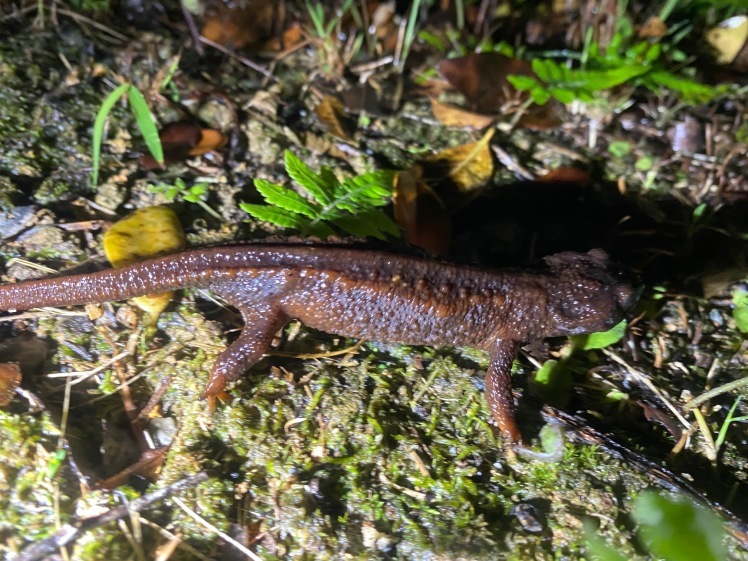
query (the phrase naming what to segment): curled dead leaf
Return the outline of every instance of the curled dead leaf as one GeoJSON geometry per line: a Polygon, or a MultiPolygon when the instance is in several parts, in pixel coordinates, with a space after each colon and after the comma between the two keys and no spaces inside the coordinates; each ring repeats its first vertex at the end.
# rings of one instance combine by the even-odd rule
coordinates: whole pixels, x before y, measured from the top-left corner
{"type": "Polygon", "coordinates": [[[567,166],[561,166],[550,171],[545,175],[538,177],[537,181],[543,183],[571,183],[583,185],[586,185],[590,183],[591,179],[589,172],[586,170],[575,167],[567,166]]]}
{"type": "MultiPolygon", "coordinates": [[[[190,157],[201,155],[211,151],[219,150],[224,147],[228,140],[227,136],[219,131],[202,127],[199,123],[192,121],[178,121],[166,125],[159,132],[164,154],[164,164],[168,165],[182,161],[190,157]]],[[[157,169],[161,167],[150,154],[144,154],[141,158],[140,163],[147,169],[157,169]]]]}
{"type": "Polygon", "coordinates": [[[277,3],[270,0],[248,0],[229,5],[220,2],[212,3],[204,21],[201,35],[206,38],[225,47],[235,49],[257,49],[265,43],[272,35],[279,21],[282,22],[285,16],[285,9],[283,3],[277,3]]]}
{"type": "Polygon", "coordinates": [[[0,407],[5,407],[11,402],[15,394],[16,389],[20,386],[21,378],[20,364],[16,362],[9,362],[7,363],[0,363],[0,407]]]}
{"type": "Polygon", "coordinates": [[[490,147],[490,142],[494,134],[494,129],[489,129],[479,141],[443,150],[429,157],[421,162],[426,180],[433,188],[448,209],[455,210],[476,196],[480,191],[492,178],[494,170],[493,157],[490,147]]]}
{"type": "Polygon", "coordinates": [[[415,166],[409,170],[400,172],[395,176],[393,201],[394,207],[394,217],[403,230],[406,241],[412,245],[419,247],[435,255],[447,255],[451,239],[451,226],[448,212],[439,198],[423,179],[421,166],[415,166]]]}
{"type": "Polygon", "coordinates": [[[315,108],[315,112],[321,123],[325,125],[329,133],[338,138],[348,141],[352,141],[355,128],[355,123],[346,114],[342,104],[339,100],[332,96],[325,96],[315,108]]]}
{"type": "Polygon", "coordinates": [[[472,53],[466,56],[441,60],[438,65],[438,71],[456,90],[464,95],[471,109],[479,113],[489,115],[508,115],[520,110],[524,111],[518,120],[516,125],[535,130],[543,130],[558,126],[561,122],[560,116],[561,106],[554,99],[542,106],[534,105],[523,107],[528,98],[527,92],[518,92],[506,78],[510,75],[518,75],[535,76],[530,63],[518,59],[514,59],[498,53],[472,53]]]}

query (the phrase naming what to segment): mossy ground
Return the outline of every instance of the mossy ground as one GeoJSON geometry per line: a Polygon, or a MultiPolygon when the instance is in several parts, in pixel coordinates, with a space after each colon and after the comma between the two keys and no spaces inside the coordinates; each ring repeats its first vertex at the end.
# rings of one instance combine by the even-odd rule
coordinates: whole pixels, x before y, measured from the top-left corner
{"type": "MultiPolygon", "coordinates": [[[[484,354],[468,349],[430,349],[366,343],[346,354],[331,354],[356,343],[290,325],[273,349],[233,390],[234,400],[213,411],[199,398],[211,364],[240,323],[237,315],[190,291],[174,303],[147,335],[134,329],[125,303],[107,306],[95,329],[83,312],[45,312],[0,325],[1,358],[22,362],[28,397],[18,396],[0,415],[0,551],[9,557],[79,517],[93,516],[124,501],[205,469],[212,477],[179,497],[203,518],[267,559],[582,559],[586,546],[581,526],[589,519],[626,559],[649,558],[631,520],[631,500],[646,488],[665,488],[660,480],[597,445],[567,444],[560,463],[530,462],[509,456],[492,430],[483,394],[484,354]],[[132,351],[123,373],[140,376],[131,387],[133,402],[142,407],[165,377],[172,379],[152,416],[151,435],[171,444],[163,466],[151,480],[135,477],[115,491],[92,491],[86,486],[128,467],[139,455],[114,384],[95,377],[72,388],[65,438],[59,439],[66,383],[46,373],[91,370],[126,348],[132,351]],[[33,405],[32,395],[42,396],[43,407],[33,405]]],[[[134,208],[165,202],[146,185],[176,177],[211,177],[209,204],[224,217],[221,223],[187,202],[174,202],[193,245],[266,234],[266,225],[247,222],[237,203],[259,201],[252,178],[284,181],[283,150],[301,152],[314,168],[324,164],[358,173],[383,162],[402,170],[424,153],[476,140],[476,135],[435,123],[424,98],[409,99],[397,114],[373,117],[353,155],[345,159],[306,106],[307,69],[315,63],[315,51],[299,50],[277,67],[275,80],[266,82],[232,59],[199,60],[176,35],[161,27],[145,32],[113,17],[107,24],[133,39],[127,46],[79,20],[63,17],[31,35],[29,18],[10,23],[0,48],[0,208],[33,207],[33,217],[20,232],[0,241],[2,258],[26,257],[60,270],[102,253],[95,220],[112,220],[134,208]],[[139,169],[134,153],[140,147],[130,113],[119,104],[110,118],[99,187],[90,188],[91,127],[103,98],[123,75],[145,89],[156,72],[183,51],[176,87],[187,107],[219,128],[233,126],[230,112],[219,96],[198,108],[198,93],[220,90],[238,111],[236,141],[225,161],[214,155],[156,173],[139,169]]],[[[499,186],[515,181],[512,173],[498,166],[493,190],[455,222],[478,224],[472,237],[462,229],[455,242],[468,260],[478,253],[516,257],[535,235],[541,253],[565,249],[565,230],[594,238],[567,242],[574,247],[599,242],[596,218],[618,213],[632,217],[634,244],[613,240],[616,256],[642,271],[648,286],[628,337],[610,350],[680,406],[693,394],[745,375],[746,339],[736,330],[727,289],[709,299],[695,293],[687,275],[740,271],[745,264],[743,209],[708,189],[700,199],[693,186],[717,168],[666,157],[661,139],[648,136],[646,127],[628,129],[608,123],[599,134],[630,146],[623,157],[587,145],[586,128],[593,116],[580,113],[555,132],[515,131],[500,138],[503,149],[534,170],[551,170],[578,157],[592,164],[601,181],[627,179],[626,197],[567,192],[563,208],[538,191],[530,213],[538,223],[529,233],[519,208],[500,199],[499,186]],[[701,202],[708,204],[707,216],[692,213],[701,202]]],[[[741,504],[748,452],[743,424],[732,427],[715,468],[711,466],[702,437],[695,429],[687,450],[669,456],[675,439],[666,429],[671,419],[646,420],[643,411],[656,398],[607,353],[592,351],[575,354],[570,368],[576,384],[565,407],[631,449],[683,476],[708,499],[736,512],[735,524],[748,520],[748,510],[741,504]]],[[[193,549],[176,548],[171,559],[229,558],[230,547],[167,499],[131,518],[86,531],[67,552],[74,560],[148,558],[168,541],[158,527],[177,536],[193,549]]],[[[745,115],[729,95],[705,109],[647,96],[633,109],[649,116],[658,103],[671,105],[657,125],[665,128],[687,115],[708,111],[744,127],[745,115]]],[[[537,435],[542,422],[526,384],[534,365],[521,357],[515,378],[522,395],[519,418],[524,435],[537,435]]],[[[734,397],[721,396],[706,413],[708,427],[716,433],[734,397]]],[[[532,358],[556,357],[563,340],[530,348],[532,358]]],[[[182,117],[172,105],[160,103],[156,114],[163,123],[182,117]]],[[[738,540],[730,540],[732,558],[748,559],[738,540]]],[[[5,270],[4,282],[24,274],[18,264],[5,270]]],[[[734,173],[735,161],[721,172],[734,173]]]]}

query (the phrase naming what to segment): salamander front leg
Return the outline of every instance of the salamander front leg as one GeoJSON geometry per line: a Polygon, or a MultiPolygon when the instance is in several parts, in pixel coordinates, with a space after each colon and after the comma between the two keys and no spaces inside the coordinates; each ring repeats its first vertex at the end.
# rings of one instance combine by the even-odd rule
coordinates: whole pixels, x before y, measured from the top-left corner
{"type": "Polygon", "coordinates": [[[493,345],[490,352],[490,364],[486,374],[486,397],[492,414],[504,436],[513,445],[522,444],[522,437],[516,425],[514,415],[514,402],[511,384],[511,368],[519,345],[519,341],[509,340],[496,340],[493,345]]]}
{"type": "Polygon", "coordinates": [[[207,398],[211,401],[225,393],[225,388],[227,384],[239,378],[251,365],[259,360],[269,347],[276,332],[289,320],[279,309],[261,305],[254,308],[240,307],[245,323],[239,338],[217,357],[201,398],[207,398]]]}

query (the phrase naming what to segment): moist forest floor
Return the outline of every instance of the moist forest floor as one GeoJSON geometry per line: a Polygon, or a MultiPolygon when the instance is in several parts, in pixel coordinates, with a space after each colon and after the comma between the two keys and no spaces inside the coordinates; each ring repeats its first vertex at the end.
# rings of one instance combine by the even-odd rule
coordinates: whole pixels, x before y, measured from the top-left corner
{"type": "MultiPolygon", "coordinates": [[[[271,353],[256,364],[214,411],[199,398],[213,362],[242,324],[236,312],[199,291],[179,292],[153,325],[132,303],[106,303],[96,314],[81,307],[34,310],[0,317],[0,477],[0,550],[9,559],[373,559],[584,559],[596,535],[625,559],[654,558],[632,506],[645,491],[694,499],[723,522],[729,559],[748,559],[747,424],[725,420],[745,415],[748,310],[748,130],[744,59],[717,64],[702,39],[721,22],[745,9],[582,1],[564,10],[550,3],[442,2],[443,6],[352,2],[343,14],[314,3],[246,2],[246,9],[207,4],[202,14],[186,16],[178,5],[154,3],[41,3],[0,1],[0,268],[3,284],[70,270],[94,270],[104,262],[102,232],[136,209],[165,204],[177,213],[190,246],[304,233],[255,219],[239,203],[264,204],[253,180],[260,178],[294,188],[283,165],[287,150],[316,170],[328,165],[339,178],[392,169],[400,200],[374,209],[399,221],[400,230],[376,243],[396,250],[420,239],[441,258],[488,267],[523,266],[553,252],[601,248],[638,275],[645,288],[621,339],[587,351],[561,339],[530,344],[517,358],[514,375],[520,429],[538,450],[543,424],[560,427],[565,439],[543,461],[514,456],[496,433],[482,392],[487,356],[473,349],[427,348],[342,339],[292,323],[276,336],[271,353]],[[126,82],[141,91],[162,132],[168,123],[190,123],[168,152],[165,168],[147,164],[147,145],[126,99],[115,102],[107,119],[99,163],[93,159],[95,121],[108,94],[126,82]],[[532,58],[572,71],[597,60],[606,72],[556,78],[556,97],[537,105],[554,86],[529,69],[532,58]],[[508,75],[533,76],[544,86],[524,93],[515,90],[508,75]],[[197,48],[188,21],[214,40],[197,48]],[[632,76],[615,84],[601,79],[626,72],[632,76]],[[13,378],[12,363],[20,363],[20,387],[13,378]]],[[[371,213],[359,223],[371,229],[371,213]]]]}

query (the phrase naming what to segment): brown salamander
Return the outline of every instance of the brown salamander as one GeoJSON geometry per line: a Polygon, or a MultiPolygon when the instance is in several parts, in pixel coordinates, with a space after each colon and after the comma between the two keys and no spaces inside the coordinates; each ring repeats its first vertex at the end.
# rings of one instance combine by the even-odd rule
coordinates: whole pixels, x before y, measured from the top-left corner
{"type": "Polygon", "coordinates": [[[537,269],[493,271],[348,246],[283,242],[279,243],[246,243],[197,249],[144,261],[134,265],[87,274],[30,281],[0,286],[0,311],[24,310],[33,307],[75,305],[116,300],[187,287],[207,288],[241,311],[245,325],[239,337],[217,358],[202,396],[215,397],[264,354],[277,331],[293,318],[308,326],[342,336],[417,345],[447,345],[476,347],[490,352],[490,363],[486,376],[486,393],[490,409],[503,434],[514,444],[522,441],[515,423],[510,371],[519,344],[547,337],[602,331],[618,323],[635,302],[637,294],[630,280],[612,265],[603,251],[593,250],[586,254],[566,252],[547,257],[537,269]]]}

